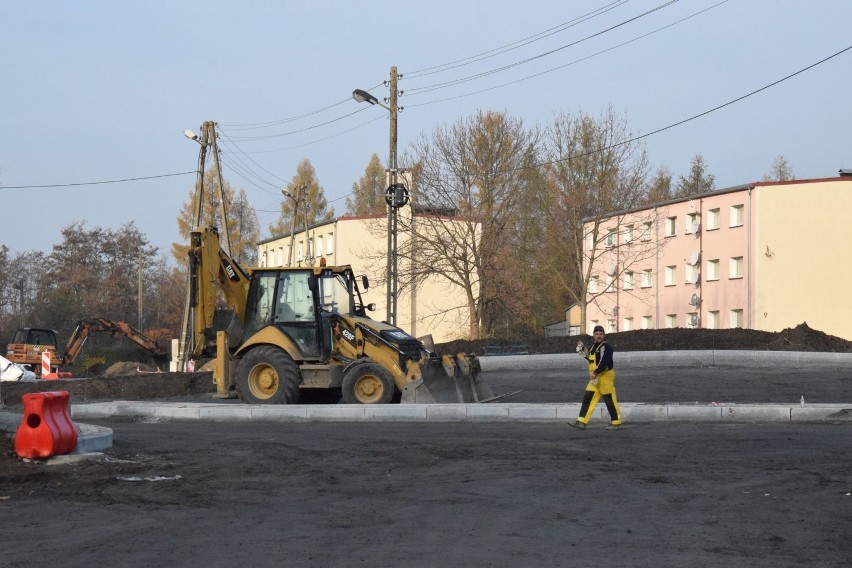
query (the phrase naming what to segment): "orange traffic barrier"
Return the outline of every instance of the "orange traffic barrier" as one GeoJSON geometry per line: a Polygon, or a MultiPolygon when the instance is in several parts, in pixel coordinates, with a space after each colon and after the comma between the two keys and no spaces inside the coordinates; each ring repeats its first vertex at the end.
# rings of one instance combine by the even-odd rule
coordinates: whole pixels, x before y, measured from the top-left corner
{"type": "Polygon", "coordinates": [[[65,379],[72,378],[72,372],[53,372],[42,376],[42,380],[46,380],[65,379]]]}
{"type": "Polygon", "coordinates": [[[77,446],[77,429],[70,417],[68,406],[69,395],[67,391],[50,391],[22,395],[24,417],[15,435],[15,449],[18,456],[24,458],[41,458],[70,453],[77,446]]]}

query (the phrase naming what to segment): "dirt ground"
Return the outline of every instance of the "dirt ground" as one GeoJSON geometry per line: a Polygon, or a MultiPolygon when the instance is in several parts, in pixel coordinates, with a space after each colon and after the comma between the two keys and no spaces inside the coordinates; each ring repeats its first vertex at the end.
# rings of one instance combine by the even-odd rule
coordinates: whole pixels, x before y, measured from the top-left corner
{"type": "Polygon", "coordinates": [[[61,467],[19,462],[0,464],[0,558],[6,567],[62,566],[88,568],[95,565],[134,567],[329,566],[412,567],[457,566],[758,567],[849,566],[852,531],[852,464],[848,443],[852,426],[845,424],[730,424],[648,423],[610,433],[598,425],[584,433],[558,424],[402,424],[131,422],[104,422],[114,430],[115,445],[103,458],[61,467]]]}
{"type": "MultiPolygon", "coordinates": [[[[97,423],[114,430],[114,445],[101,456],[62,466],[17,459],[10,437],[0,435],[0,557],[3,566],[271,566],[655,566],[851,566],[852,460],[848,451],[852,420],[841,418],[831,423],[801,424],[640,423],[609,433],[598,420],[585,432],[558,424],[234,423],[112,420],[97,423]]],[[[802,395],[809,403],[852,402],[852,369],[618,368],[618,386],[621,402],[797,402],[802,395]]],[[[210,374],[142,374],[58,382],[74,403],[108,399],[147,399],[213,401],[210,374]]],[[[586,374],[580,363],[576,370],[498,371],[485,373],[496,393],[519,391],[508,402],[578,402],[586,374]]],[[[712,339],[738,349],[805,344],[827,351],[850,351],[837,339],[799,327],[798,331],[748,344],[746,335],[712,339]]],[[[664,329],[646,336],[645,344],[667,349],[703,342],[664,329]]],[[[15,410],[25,384],[0,384],[6,412],[15,410]]],[[[622,333],[610,337],[618,351],[636,350],[622,333]]],[[[572,351],[577,338],[567,338],[558,351],[572,351]]]]}
{"type": "MultiPolygon", "coordinates": [[[[72,402],[111,400],[183,399],[201,396],[215,392],[211,373],[156,373],[154,367],[134,362],[119,362],[103,369],[101,373],[91,378],[33,383],[0,383],[0,407],[19,408],[21,394],[59,388],[69,392],[72,402]]],[[[717,330],[683,329],[640,330],[609,334],[608,340],[617,352],[636,351],[730,349],[824,352],[852,352],[852,342],[811,329],[805,323],[777,333],[740,329],[717,330]]],[[[489,349],[508,353],[521,352],[536,354],[574,353],[578,338],[590,343],[588,336],[547,338],[529,337],[520,342],[502,342],[494,340],[459,341],[436,345],[438,353],[453,353],[461,351],[483,355],[489,349]]],[[[660,398],[646,398],[656,393],[640,392],[631,399],[649,401],[732,400],[724,395],[732,390],[721,382],[718,395],[705,397],[689,392],[659,392],[660,398]]],[[[752,390],[745,390],[745,385],[738,385],[738,393],[747,398],[741,402],[789,402],[789,400],[768,400],[762,397],[778,391],[768,387],[758,373],[752,390]]],[[[305,402],[329,402],[328,397],[305,395],[305,402]]],[[[835,401],[826,387],[819,395],[826,402],[835,401]]],[[[510,400],[523,402],[516,397],[510,400]]]]}

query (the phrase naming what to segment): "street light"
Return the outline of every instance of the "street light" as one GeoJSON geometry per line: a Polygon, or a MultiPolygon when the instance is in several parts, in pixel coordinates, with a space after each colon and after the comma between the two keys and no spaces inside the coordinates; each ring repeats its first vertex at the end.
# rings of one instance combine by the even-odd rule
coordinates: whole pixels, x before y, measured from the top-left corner
{"type": "Polygon", "coordinates": [[[388,167],[390,174],[390,185],[386,192],[386,200],[388,204],[388,227],[387,248],[388,252],[387,271],[387,290],[386,294],[387,310],[386,321],[392,325],[396,326],[398,280],[397,267],[397,238],[398,208],[405,204],[403,200],[393,198],[394,194],[400,193],[397,177],[398,172],[397,159],[397,120],[398,110],[397,101],[398,97],[397,82],[398,77],[397,69],[394,65],[390,70],[389,91],[390,89],[389,106],[382,103],[374,96],[366,91],[359,89],[353,91],[352,96],[354,100],[380,106],[390,112],[390,126],[388,167]]]}

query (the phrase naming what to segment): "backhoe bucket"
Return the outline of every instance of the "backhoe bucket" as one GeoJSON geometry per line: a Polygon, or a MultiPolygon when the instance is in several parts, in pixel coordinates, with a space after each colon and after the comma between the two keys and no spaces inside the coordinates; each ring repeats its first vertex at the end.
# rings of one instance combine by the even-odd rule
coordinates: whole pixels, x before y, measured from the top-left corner
{"type": "Polygon", "coordinates": [[[407,383],[402,393],[401,403],[425,404],[444,403],[474,403],[484,401],[494,396],[489,386],[482,377],[479,362],[475,355],[459,353],[455,358],[446,354],[439,360],[434,358],[421,367],[421,377],[407,383]]]}

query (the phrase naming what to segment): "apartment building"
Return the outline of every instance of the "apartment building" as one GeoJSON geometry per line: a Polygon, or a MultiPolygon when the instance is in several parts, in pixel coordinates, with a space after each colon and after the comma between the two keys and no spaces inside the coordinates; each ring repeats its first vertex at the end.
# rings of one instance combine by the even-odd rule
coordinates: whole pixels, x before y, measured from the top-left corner
{"type": "Polygon", "coordinates": [[[829,334],[852,340],[852,302],[848,302],[846,286],[852,271],[848,258],[852,240],[852,225],[845,217],[852,208],[852,172],[841,171],[841,177],[780,182],[761,182],[733,187],[636,210],[615,213],[600,223],[594,237],[592,222],[587,223],[586,266],[592,265],[592,278],[589,284],[585,325],[588,333],[599,323],[611,332],[638,329],[685,327],[717,329],[740,327],[775,332],[803,323],[829,334]]]}
{"type": "MultiPolygon", "coordinates": [[[[258,261],[261,266],[315,266],[323,256],[329,265],[351,264],[357,275],[367,275],[371,285],[368,291],[362,294],[365,303],[376,303],[376,310],[369,315],[374,319],[385,321],[387,312],[386,276],[388,254],[387,219],[385,215],[369,216],[344,216],[309,227],[305,230],[264,240],[258,243],[258,261]]],[[[422,281],[416,290],[400,287],[397,298],[397,326],[417,337],[431,336],[436,344],[468,336],[469,322],[464,289],[436,275],[422,281]]],[[[399,216],[408,216],[407,225],[413,212],[410,206],[399,210],[399,216]]],[[[398,249],[402,250],[408,236],[398,233],[398,249]]],[[[407,259],[398,259],[399,274],[405,272],[407,259]]]]}

